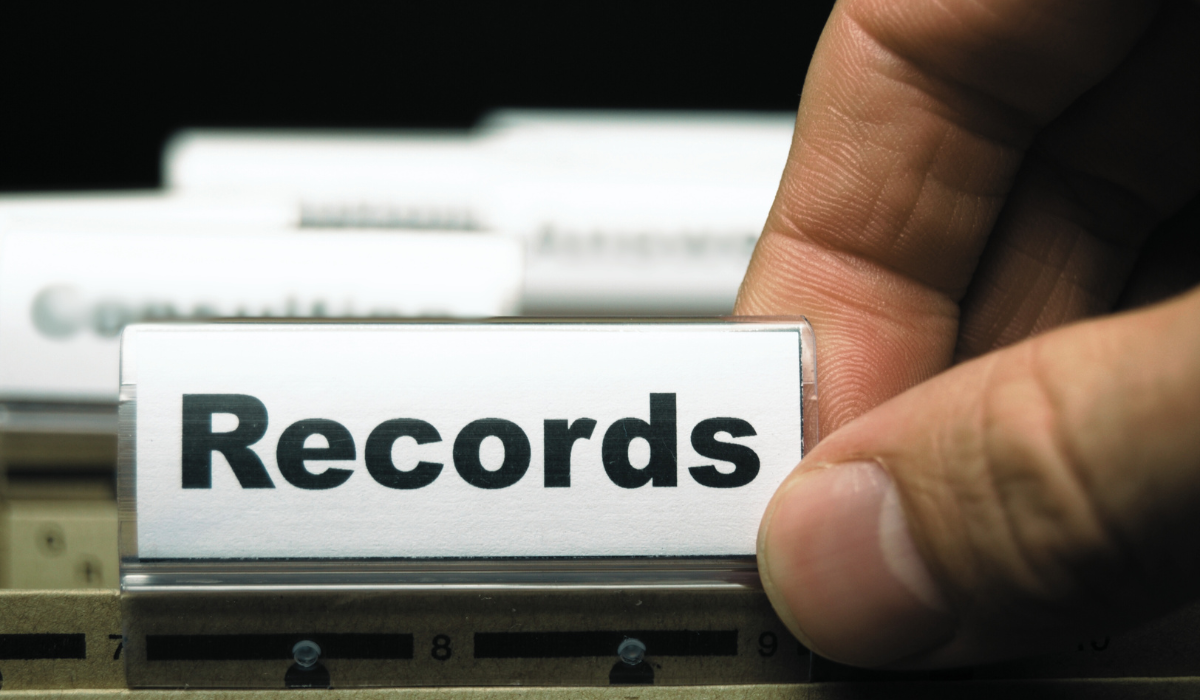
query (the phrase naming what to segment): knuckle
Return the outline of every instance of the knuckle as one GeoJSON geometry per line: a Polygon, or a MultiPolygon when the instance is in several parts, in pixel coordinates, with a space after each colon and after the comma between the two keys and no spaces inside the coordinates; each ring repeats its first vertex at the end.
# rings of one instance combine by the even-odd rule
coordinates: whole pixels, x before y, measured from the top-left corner
{"type": "Polygon", "coordinates": [[[1002,354],[989,373],[979,405],[981,482],[970,487],[981,496],[979,510],[971,517],[982,523],[972,530],[982,539],[971,544],[981,554],[977,558],[994,584],[1008,588],[1008,597],[1049,604],[1066,612],[1092,607],[1097,566],[1116,571],[1129,561],[1098,505],[1088,463],[1081,455],[1063,400],[1063,381],[1039,355],[1040,343],[1033,341],[1002,354]]]}

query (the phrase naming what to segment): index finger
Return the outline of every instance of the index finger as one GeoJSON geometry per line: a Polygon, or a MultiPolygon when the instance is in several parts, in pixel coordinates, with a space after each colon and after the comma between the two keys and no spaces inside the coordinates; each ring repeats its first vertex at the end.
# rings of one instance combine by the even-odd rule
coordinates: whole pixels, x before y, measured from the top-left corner
{"type": "Polygon", "coordinates": [[[911,1],[844,0],[835,7],[810,65],[789,160],[773,207],[739,295],[736,314],[806,314],[816,330],[822,388],[820,410],[825,433],[951,365],[957,335],[959,307],[981,251],[1028,147],[1037,132],[1122,60],[1156,12],[1152,3],[1080,0],[911,1]]]}

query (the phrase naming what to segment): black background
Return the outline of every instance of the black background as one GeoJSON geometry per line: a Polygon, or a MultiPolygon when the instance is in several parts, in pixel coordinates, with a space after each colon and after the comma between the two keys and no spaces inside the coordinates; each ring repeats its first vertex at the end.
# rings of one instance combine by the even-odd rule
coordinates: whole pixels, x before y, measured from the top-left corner
{"type": "Polygon", "coordinates": [[[0,191],[158,186],[159,152],[169,133],[186,126],[265,127],[467,127],[488,109],[496,106],[732,110],[795,110],[809,59],[833,0],[726,5],[654,2],[628,3],[564,0],[520,4],[455,0],[370,2],[161,2],[144,5],[5,3],[0,11],[0,191]]]}

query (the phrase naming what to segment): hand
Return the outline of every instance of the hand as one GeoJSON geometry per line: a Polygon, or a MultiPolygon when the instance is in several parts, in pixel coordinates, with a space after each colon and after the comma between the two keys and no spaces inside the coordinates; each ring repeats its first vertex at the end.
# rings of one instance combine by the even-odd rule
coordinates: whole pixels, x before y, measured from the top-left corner
{"type": "Polygon", "coordinates": [[[1105,316],[1156,272],[1143,254],[1147,235],[1196,194],[1200,177],[1200,3],[1103,0],[840,0],[829,20],[808,72],[788,166],[735,308],[739,314],[804,314],[816,329],[822,441],[782,485],[764,516],[759,542],[760,569],[768,594],[787,625],[817,653],[852,664],[901,667],[953,666],[1012,656],[1149,619],[1200,593],[1200,290],[1137,311],[1105,316]]]}

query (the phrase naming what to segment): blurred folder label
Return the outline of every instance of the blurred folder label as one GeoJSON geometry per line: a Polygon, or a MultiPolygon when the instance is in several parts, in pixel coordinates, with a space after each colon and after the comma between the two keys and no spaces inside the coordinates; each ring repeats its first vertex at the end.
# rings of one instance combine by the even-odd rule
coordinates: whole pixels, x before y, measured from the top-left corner
{"type": "Polygon", "coordinates": [[[125,331],[122,382],[135,425],[133,458],[137,555],[142,559],[303,559],[678,556],[752,556],[760,516],[775,488],[801,458],[801,327],[797,323],[463,324],[133,326],[125,331]]]}
{"type": "Polygon", "coordinates": [[[444,316],[480,317],[515,313],[523,272],[520,245],[502,236],[437,232],[419,233],[303,233],[222,228],[216,233],[198,233],[196,228],[129,231],[83,225],[9,230],[0,240],[0,398],[10,400],[115,402],[117,397],[119,336],[124,325],[145,320],[197,320],[215,317],[444,316]]]}
{"type": "Polygon", "coordinates": [[[173,192],[201,195],[232,193],[298,203],[301,227],[438,228],[461,230],[501,230],[525,238],[528,262],[522,300],[522,312],[534,315],[713,315],[731,313],[736,293],[773,200],[791,143],[795,114],[772,114],[504,110],[491,114],[477,129],[463,133],[212,130],[184,131],[172,138],[164,156],[164,176],[173,192]]]}

